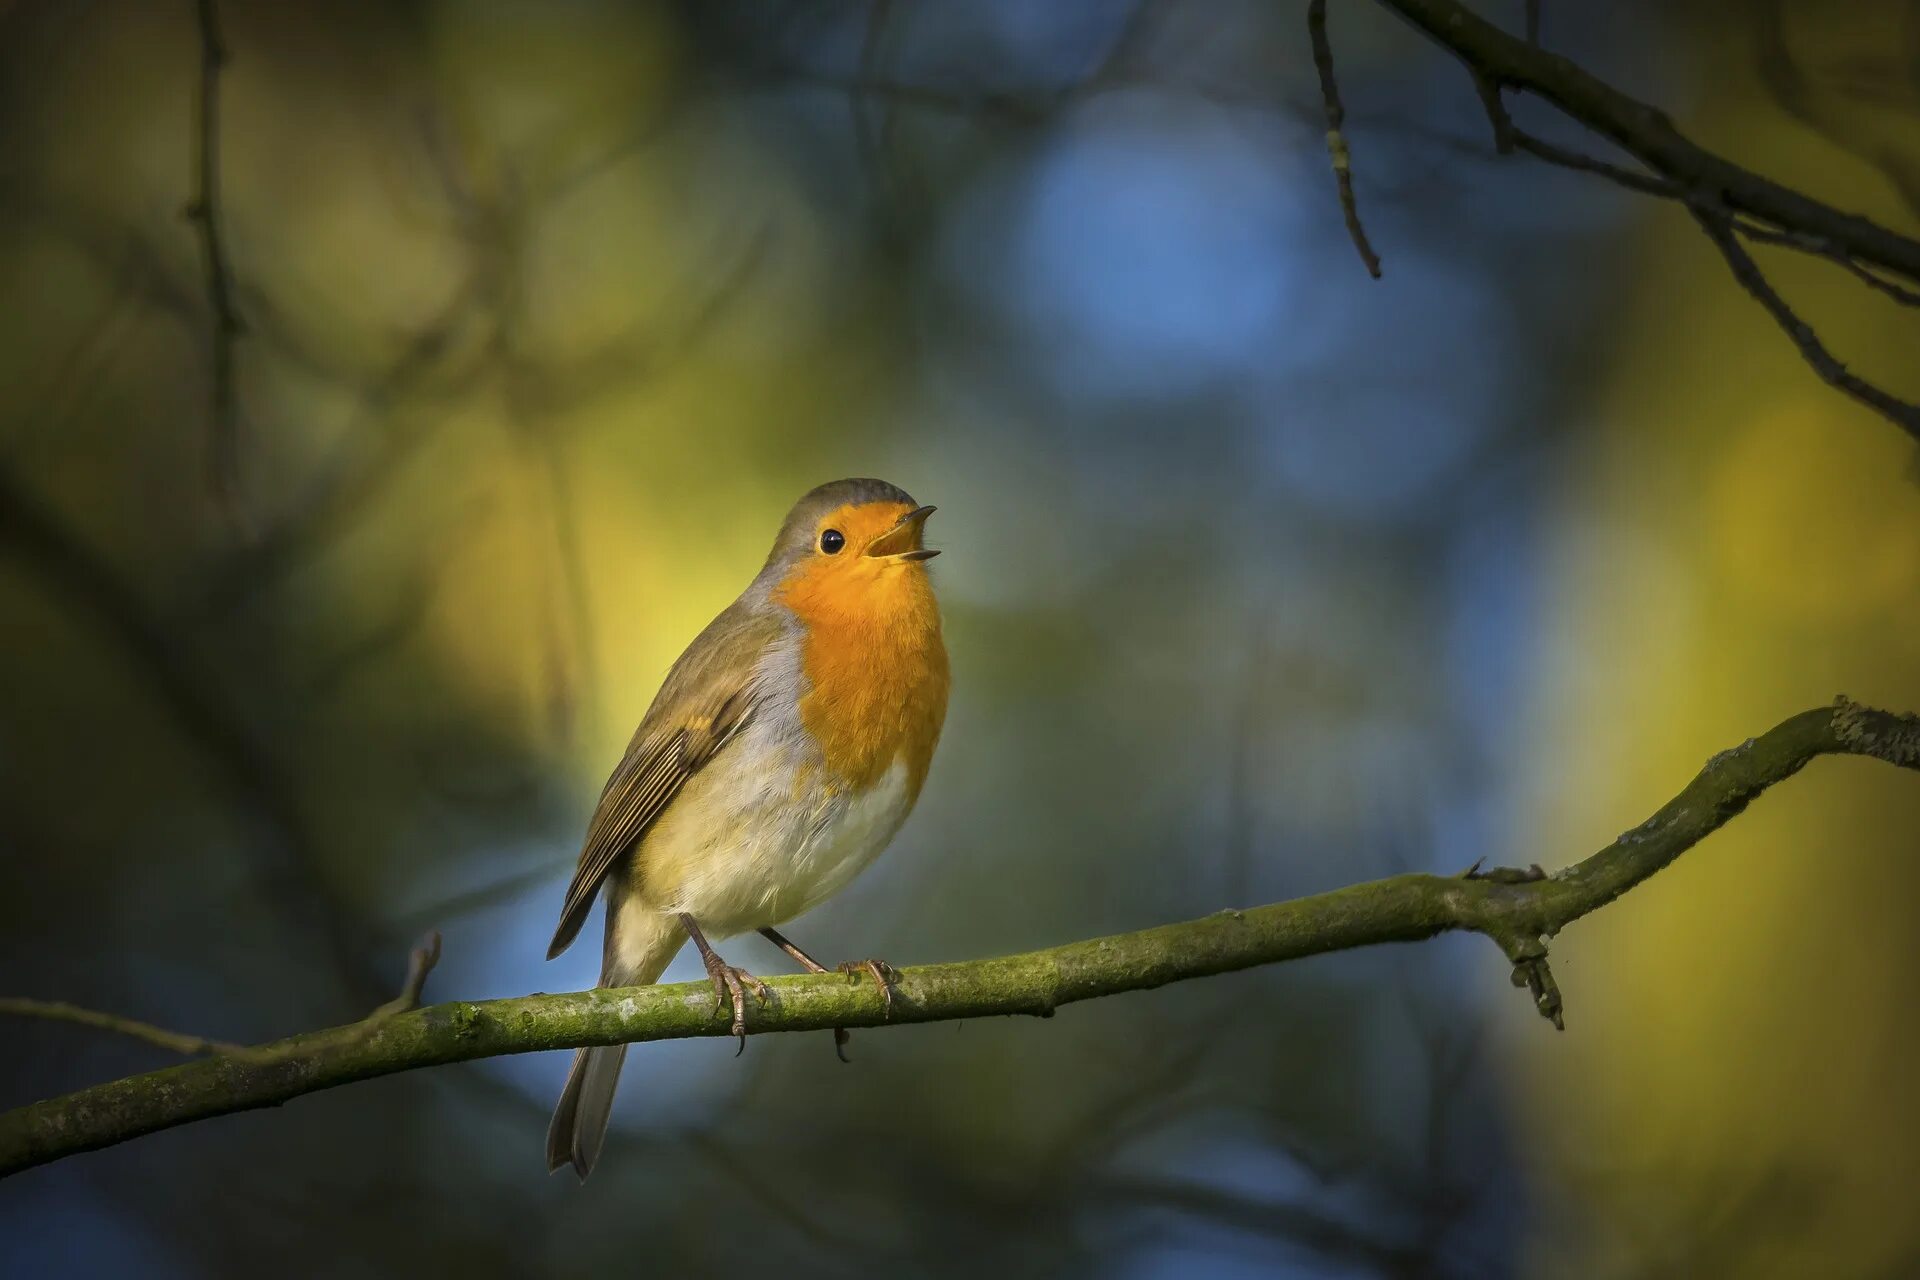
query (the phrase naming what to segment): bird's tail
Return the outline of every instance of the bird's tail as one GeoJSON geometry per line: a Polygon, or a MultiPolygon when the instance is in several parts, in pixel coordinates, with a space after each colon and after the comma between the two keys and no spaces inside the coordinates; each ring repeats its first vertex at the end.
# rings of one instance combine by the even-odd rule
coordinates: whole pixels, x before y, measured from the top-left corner
{"type": "MultiPolygon", "coordinates": [[[[550,1173],[570,1164],[583,1182],[589,1174],[603,1147],[627,1044],[583,1048],[577,1050],[547,1135],[547,1162],[550,1173]]],[[[656,982],[686,939],[675,917],[635,909],[609,894],[605,960],[599,985],[604,988],[643,985],[656,982]]]]}

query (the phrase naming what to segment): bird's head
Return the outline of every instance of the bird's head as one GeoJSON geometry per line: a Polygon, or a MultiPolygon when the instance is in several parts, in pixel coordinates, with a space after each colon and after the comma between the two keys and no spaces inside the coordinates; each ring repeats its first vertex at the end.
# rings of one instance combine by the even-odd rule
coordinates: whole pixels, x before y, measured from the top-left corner
{"type": "Polygon", "coordinates": [[[935,508],[917,504],[904,490],[876,479],[847,479],[822,485],[800,498],[786,518],[767,564],[776,574],[776,593],[801,616],[915,607],[931,600],[925,563],[939,552],[923,544],[924,524],[935,508]]]}

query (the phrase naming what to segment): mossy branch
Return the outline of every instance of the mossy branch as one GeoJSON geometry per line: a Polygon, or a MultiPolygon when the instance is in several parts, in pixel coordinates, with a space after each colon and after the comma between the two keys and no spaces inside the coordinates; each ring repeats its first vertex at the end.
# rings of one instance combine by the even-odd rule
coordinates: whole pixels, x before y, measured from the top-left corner
{"type": "MultiPolygon", "coordinates": [[[[771,979],[771,1003],[754,1009],[750,1029],[757,1034],[1020,1014],[1050,1016],[1060,1005],[1378,943],[1421,941],[1447,931],[1477,932],[1496,942],[1544,1016],[1560,1022],[1560,996],[1547,962],[1547,944],[1562,928],[1606,905],[1658,872],[1817,755],[1851,753],[1920,771],[1920,719],[1873,710],[1844,700],[1794,716],[1759,737],[1712,757],[1688,786],[1644,823],[1564,871],[1403,875],[1312,896],[1023,954],[900,970],[891,1015],[874,983],[859,976],[832,974],[771,979]]],[[[304,1094],[395,1072],[514,1053],[727,1034],[729,1019],[705,982],[436,1005],[405,1012],[384,1009],[369,1020],[102,1084],[0,1114],[0,1176],[200,1119],[283,1103],[304,1094]]]]}

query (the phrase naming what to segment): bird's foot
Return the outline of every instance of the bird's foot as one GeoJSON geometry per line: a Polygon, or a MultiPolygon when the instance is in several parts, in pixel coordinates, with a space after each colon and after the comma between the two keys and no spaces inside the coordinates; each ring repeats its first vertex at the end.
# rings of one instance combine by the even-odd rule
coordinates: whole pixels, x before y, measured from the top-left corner
{"type": "Polygon", "coordinates": [[[898,972],[884,961],[869,958],[843,962],[837,968],[841,973],[871,975],[883,996],[885,1015],[890,1018],[894,1010],[895,994],[894,985],[898,978],[898,972]]]}
{"type": "Polygon", "coordinates": [[[746,1031],[746,1005],[745,988],[751,987],[759,1000],[764,1004],[771,1000],[771,991],[761,979],[746,970],[727,964],[709,950],[703,956],[703,962],[713,987],[717,1006],[724,1008],[730,1006],[732,1011],[730,1033],[738,1038],[739,1046],[736,1056],[744,1052],[746,1031]]]}

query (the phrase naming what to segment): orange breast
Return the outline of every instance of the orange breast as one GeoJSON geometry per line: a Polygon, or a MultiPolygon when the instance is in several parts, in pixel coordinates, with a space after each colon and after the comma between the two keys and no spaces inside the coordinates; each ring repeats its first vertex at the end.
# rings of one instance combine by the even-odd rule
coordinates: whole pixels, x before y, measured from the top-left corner
{"type": "Polygon", "coordinates": [[[837,784],[858,790],[873,786],[898,759],[907,766],[910,795],[918,797],[943,724],[949,689],[949,671],[937,605],[923,567],[870,562],[866,565],[803,566],[779,586],[776,594],[797,615],[805,628],[801,666],[811,685],[799,704],[802,722],[819,745],[837,784]]]}

